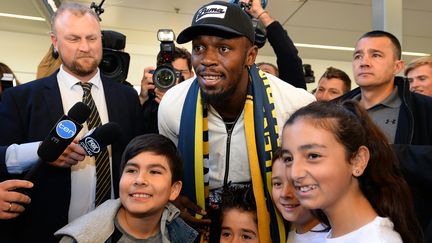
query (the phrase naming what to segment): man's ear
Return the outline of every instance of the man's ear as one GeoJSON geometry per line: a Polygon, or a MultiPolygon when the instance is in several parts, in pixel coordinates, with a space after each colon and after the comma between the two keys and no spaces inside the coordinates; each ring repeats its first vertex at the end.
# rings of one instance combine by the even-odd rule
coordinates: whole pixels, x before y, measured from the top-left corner
{"type": "Polygon", "coordinates": [[[352,172],[353,176],[357,177],[361,176],[364,172],[368,164],[370,157],[369,149],[365,146],[360,146],[358,150],[354,156],[351,159],[352,168],[352,172]]]}
{"type": "Polygon", "coordinates": [[[171,201],[175,200],[179,195],[181,191],[182,187],[182,181],[178,181],[174,182],[171,186],[171,191],[169,199],[171,201]]]}
{"type": "Polygon", "coordinates": [[[50,37],[54,50],[58,50],[57,47],[57,38],[52,31],[50,34],[50,37]]]}
{"type": "Polygon", "coordinates": [[[404,71],[405,63],[403,60],[397,60],[395,63],[395,69],[394,74],[396,75],[402,71],[403,69],[404,71]]]}
{"type": "Polygon", "coordinates": [[[258,47],[256,45],[252,45],[249,49],[247,53],[246,61],[246,65],[249,66],[253,65],[255,63],[256,57],[258,53],[258,47]]]}

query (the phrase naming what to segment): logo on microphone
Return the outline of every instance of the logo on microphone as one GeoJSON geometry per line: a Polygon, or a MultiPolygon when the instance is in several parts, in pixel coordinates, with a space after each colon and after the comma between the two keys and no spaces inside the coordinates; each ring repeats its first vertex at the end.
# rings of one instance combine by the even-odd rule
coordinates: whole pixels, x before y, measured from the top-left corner
{"type": "Polygon", "coordinates": [[[91,137],[87,137],[85,138],[84,139],[84,146],[82,146],[86,151],[89,156],[92,156],[99,153],[101,150],[101,148],[97,141],[93,138],[91,137]]]}
{"type": "Polygon", "coordinates": [[[77,128],[75,124],[72,121],[68,120],[63,120],[59,122],[56,127],[56,132],[58,135],[60,137],[64,139],[69,139],[73,137],[76,133],[77,132],[77,128]]]}

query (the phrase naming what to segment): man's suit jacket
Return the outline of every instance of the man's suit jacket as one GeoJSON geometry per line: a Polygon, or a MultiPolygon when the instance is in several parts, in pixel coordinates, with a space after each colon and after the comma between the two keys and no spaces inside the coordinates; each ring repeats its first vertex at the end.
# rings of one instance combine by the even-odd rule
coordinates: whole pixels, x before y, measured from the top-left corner
{"type": "MultiPolygon", "coordinates": [[[[3,101],[0,107],[0,145],[18,144],[43,140],[49,133],[51,129],[64,113],[60,94],[55,71],[54,75],[7,90],[3,95],[3,101]]],[[[26,207],[25,213],[16,219],[0,222],[1,233],[0,242],[18,241],[49,242],[54,241],[53,233],[68,223],[68,214],[71,191],[71,182],[70,169],[58,168],[44,162],[33,181],[35,187],[29,191],[32,201],[30,205],[26,207]]],[[[122,84],[108,80],[102,76],[102,80],[108,113],[109,121],[118,123],[121,128],[122,138],[112,145],[112,171],[115,196],[118,197],[118,187],[120,175],[119,167],[123,150],[129,141],[141,132],[141,110],[137,93],[134,89],[122,84]]],[[[8,174],[5,164],[4,150],[0,152],[0,180],[21,177],[8,174]]]]}

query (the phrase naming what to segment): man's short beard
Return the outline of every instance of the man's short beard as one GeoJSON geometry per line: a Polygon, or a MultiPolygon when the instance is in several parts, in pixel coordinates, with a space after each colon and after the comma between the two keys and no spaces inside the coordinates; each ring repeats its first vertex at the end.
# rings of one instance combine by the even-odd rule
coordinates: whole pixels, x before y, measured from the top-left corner
{"type": "Polygon", "coordinates": [[[234,95],[236,88],[234,87],[230,87],[229,89],[221,93],[214,94],[210,94],[210,95],[201,90],[202,99],[202,104],[205,105],[214,105],[216,106],[227,105],[226,102],[232,95],[234,95]]]}
{"type": "Polygon", "coordinates": [[[79,76],[87,76],[91,74],[97,69],[98,65],[98,64],[95,59],[92,60],[94,60],[91,65],[87,68],[83,68],[77,61],[73,61],[71,66],[70,69],[72,72],[79,76]]]}

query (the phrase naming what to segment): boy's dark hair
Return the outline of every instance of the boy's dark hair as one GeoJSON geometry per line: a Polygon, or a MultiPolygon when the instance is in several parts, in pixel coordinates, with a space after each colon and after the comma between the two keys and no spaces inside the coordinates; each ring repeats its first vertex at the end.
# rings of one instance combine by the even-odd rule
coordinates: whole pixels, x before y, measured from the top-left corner
{"type": "Polygon", "coordinates": [[[397,58],[397,60],[401,60],[402,49],[399,40],[392,34],[388,32],[380,30],[373,30],[362,35],[359,39],[360,40],[364,38],[384,37],[388,38],[392,43],[394,47],[395,51],[395,55],[397,58]]]}
{"type": "Polygon", "coordinates": [[[220,219],[222,224],[225,212],[231,209],[240,209],[241,211],[250,212],[254,215],[254,222],[257,223],[257,212],[255,200],[252,187],[250,186],[229,186],[224,188],[222,195],[221,215],[220,219]]]}
{"type": "Polygon", "coordinates": [[[174,143],[169,139],[159,134],[147,134],[138,136],[131,140],[124,150],[120,167],[120,173],[122,173],[126,164],[128,160],[134,157],[143,152],[149,152],[166,157],[171,171],[172,177],[172,183],[182,180],[183,172],[183,162],[179,153],[174,143]]]}
{"type": "Polygon", "coordinates": [[[279,146],[273,154],[272,163],[272,164],[277,160],[281,158],[282,158],[283,152],[282,154],[282,150],[279,146]]]}

